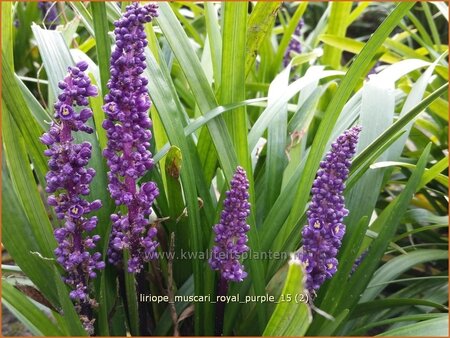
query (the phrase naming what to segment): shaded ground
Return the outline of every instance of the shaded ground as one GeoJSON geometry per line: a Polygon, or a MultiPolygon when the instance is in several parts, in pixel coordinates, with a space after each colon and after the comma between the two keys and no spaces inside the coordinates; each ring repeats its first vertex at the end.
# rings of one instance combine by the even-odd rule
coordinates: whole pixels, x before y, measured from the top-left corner
{"type": "Polygon", "coordinates": [[[32,336],[31,332],[27,330],[25,326],[4,306],[2,304],[2,336],[32,336]]]}
{"type": "MultiPolygon", "coordinates": [[[[2,330],[1,335],[2,337],[7,336],[32,336],[31,332],[5,307],[2,303],[2,308],[1,312],[2,316],[2,330]]],[[[13,260],[4,248],[2,246],[2,264],[14,264],[13,260]]]]}

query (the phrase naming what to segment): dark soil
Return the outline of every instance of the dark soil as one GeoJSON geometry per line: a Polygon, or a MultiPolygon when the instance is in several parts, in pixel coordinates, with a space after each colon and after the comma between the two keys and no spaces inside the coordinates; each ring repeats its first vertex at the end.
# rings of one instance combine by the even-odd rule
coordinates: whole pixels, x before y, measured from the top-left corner
{"type": "Polygon", "coordinates": [[[1,336],[5,337],[6,336],[31,336],[32,334],[6,307],[2,305],[2,332],[1,336]]]}

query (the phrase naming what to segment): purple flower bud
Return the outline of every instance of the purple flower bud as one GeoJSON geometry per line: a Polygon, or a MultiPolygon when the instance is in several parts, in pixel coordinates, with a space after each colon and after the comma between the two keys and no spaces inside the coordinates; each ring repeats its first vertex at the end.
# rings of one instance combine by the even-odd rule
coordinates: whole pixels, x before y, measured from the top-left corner
{"type": "Polygon", "coordinates": [[[54,195],[50,195],[47,200],[48,205],[52,206],[56,206],[58,205],[58,201],[55,197],[54,195]]]}
{"type": "Polygon", "coordinates": [[[299,40],[301,35],[301,29],[303,28],[304,22],[303,17],[299,22],[295,30],[287,49],[286,50],[283,60],[283,66],[286,67],[289,63],[292,58],[292,55],[299,54],[303,51],[302,50],[301,44],[299,40]]]}
{"type": "Polygon", "coordinates": [[[249,184],[247,179],[245,170],[241,167],[237,167],[236,171],[230,184],[232,188],[226,192],[227,197],[224,201],[224,208],[222,212],[220,222],[212,228],[216,234],[215,241],[216,245],[212,249],[212,254],[209,263],[212,269],[216,270],[220,270],[221,274],[224,279],[236,282],[242,282],[247,275],[242,264],[239,261],[240,256],[249,250],[246,244],[248,239],[246,233],[250,229],[246,221],[250,213],[250,205],[248,202],[248,192],[249,184]]]}
{"type": "Polygon", "coordinates": [[[58,84],[59,89],[63,89],[62,90],[66,88],[67,88],[68,84],[64,81],[59,81],[58,84]]]}
{"type": "Polygon", "coordinates": [[[100,200],[97,200],[93,201],[90,205],[90,211],[94,211],[100,209],[102,206],[102,204],[100,200]]]}
{"type": "Polygon", "coordinates": [[[86,91],[86,95],[89,96],[97,96],[98,94],[98,92],[97,87],[93,86],[88,86],[90,87],[87,87],[86,91]]]}
{"type": "Polygon", "coordinates": [[[43,144],[48,145],[52,145],[55,141],[51,135],[47,133],[44,133],[40,138],[40,140],[43,144]]]}
{"type": "Polygon", "coordinates": [[[92,110],[88,108],[81,110],[79,115],[81,120],[83,123],[87,121],[88,119],[92,117],[92,110]]]}
{"type": "Polygon", "coordinates": [[[338,267],[338,262],[336,258],[345,230],[343,219],[348,213],[344,206],[343,192],[345,187],[343,182],[347,179],[352,157],[354,156],[361,129],[358,125],[344,132],[332,145],[331,150],[326,154],[324,162],[322,161],[312,188],[312,199],[307,212],[308,222],[302,232],[303,247],[298,255],[305,265],[307,274],[306,287],[310,293],[318,290],[324,281],[334,275],[338,267]]]}
{"type": "Polygon", "coordinates": [[[82,71],[86,71],[88,68],[88,63],[85,61],[81,61],[77,63],[76,66],[82,71]]]}

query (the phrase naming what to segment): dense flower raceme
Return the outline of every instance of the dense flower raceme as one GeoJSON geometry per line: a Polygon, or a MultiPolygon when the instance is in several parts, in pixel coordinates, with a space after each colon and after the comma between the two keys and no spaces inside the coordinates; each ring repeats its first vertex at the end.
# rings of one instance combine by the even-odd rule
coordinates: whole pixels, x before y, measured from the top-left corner
{"type": "Polygon", "coordinates": [[[154,239],[156,235],[156,228],[150,228],[147,219],[150,213],[153,202],[160,192],[154,182],[147,182],[138,187],[137,182],[145,173],[153,167],[152,155],[149,150],[151,135],[150,129],[151,123],[148,113],[151,104],[147,91],[147,80],[142,74],[146,67],[144,51],[147,43],[143,25],[157,16],[157,5],[151,4],[141,7],[136,3],[129,6],[123,17],[114,23],[115,27],[116,46],[111,56],[111,77],[108,83],[109,93],[105,97],[104,110],[107,116],[102,126],[107,130],[108,143],[104,153],[110,170],[108,174],[109,182],[108,189],[116,204],[126,206],[129,214],[116,213],[111,216],[113,224],[108,253],[110,262],[114,264],[121,262],[124,248],[129,250],[128,271],[133,273],[138,272],[142,269],[144,262],[154,258],[155,251],[158,244],[154,239]]]}
{"type": "Polygon", "coordinates": [[[81,197],[90,194],[89,186],[95,174],[95,170],[91,168],[85,168],[91,157],[91,145],[88,141],[78,144],[74,142],[72,132],[81,132],[92,133],[93,131],[86,123],[92,115],[92,111],[88,108],[84,108],[77,114],[73,105],[88,106],[88,97],[97,95],[97,88],[91,84],[89,77],[84,72],[88,67],[86,62],[80,62],[74,67],[69,67],[69,73],[64,80],[59,82],[59,87],[62,91],[55,105],[55,121],[51,125],[49,131],[41,136],[41,142],[49,146],[44,155],[51,157],[48,163],[50,169],[46,176],[47,185],[46,191],[51,194],[48,198],[48,204],[54,207],[58,219],[64,220],[64,226],[55,230],[54,234],[58,244],[55,254],[58,262],[67,272],[63,279],[72,289],[69,296],[77,302],[86,303],[90,301],[88,291],[89,280],[96,277],[95,270],[104,268],[104,263],[101,259],[101,254],[97,252],[91,254],[90,250],[94,249],[100,237],[98,235],[90,236],[85,234],[94,230],[97,224],[97,217],[88,217],[87,214],[100,208],[102,204],[98,199],[90,203],[81,197]]]}
{"type": "Polygon", "coordinates": [[[58,15],[57,4],[56,2],[40,1],[38,3],[38,8],[41,10],[42,18],[45,23],[48,27],[50,29],[55,29],[58,22],[58,15]]]}
{"type": "Polygon", "coordinates": [[[303,239],[303,247],[300,252],[300,258],[305,264],[307,275],[306,287],[311,292],[318,290],[325,280],[331,277],[337,271],[338,262],[336,258],[345,230],[343,218],[348,215],[348,211],[345,207],[343,193],[345,186],[344,182],[348,176],[351,160],[355,153],[361,127],[356,126],[344,132],[332,145],[332,149],[326,154],[324,161],[322,161],[312,188],[312,200],[307,211],[308,223],[304,228],[302,233],[303,239]]]}
{"type": "Polygon", "coordinates": [[[221,276],[226,280],[237,282],[241,282],[247,275],[242,264],[239,261],[239,257],[250,249],[246,244],[248,239],[246,234],[250,228],[246,221],[250,213],[250,205],[248,201],[249,196],[248,192],[249,184],[245,171],[242,167],[238,167],[231,181],[231,188],[226,194],[227,196],[224,201],[220,222],[214,226],[215,238],[216,245],[213,247],[211,256],[209,263],[212,269],[216,270],[220,270],[221,276]]]}
{"type": "Polygon", "coordinates": [[[283,58],[283,66],[286,67],[289,63],[292,58],[293,53],[299,54],[303,51],[302,50],[301,44],[299,40],[301,35],[301,31],[303,27],[304,23],[304,19],[301,19],[296,27],[296,28],[283,58]]]}
{"type": "Polygon", "coordinates": [[[368,253],[368,248],[361,253],[361,254],[355,261],[352,267],[351,273],[353,274],[357,269],[359,266],[363,261],[367,255],[368,253]]]}

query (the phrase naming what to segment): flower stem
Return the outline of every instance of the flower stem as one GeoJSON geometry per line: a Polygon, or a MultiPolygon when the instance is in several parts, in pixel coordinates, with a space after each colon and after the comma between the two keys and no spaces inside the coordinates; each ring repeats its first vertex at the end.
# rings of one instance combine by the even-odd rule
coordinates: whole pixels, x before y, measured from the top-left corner
{"type": "MultiPolygon", "coordinates": [[[[144,302],[138,302],[138,310],[140,330],[140,334],[144,336],[151,336],[152,332],[153,324],[151,315],[148,310],[149,310],[147,304],[144,302]]],[[[149,294],[149,288],[147,280],[145,276],[145,271],[140,271],[142,272],[136,274],[137,290],[137,300],[140,294],[149,294]]]]}
{"type": "MultiPolygon", "coordinates": [[[[216,318],[215,335],[218,336],[222,336],[223,330],[224,316],[225,306],[225,302],[223,301],[217,301],[216,306],[216,318]]],[[[222,296],[226,296],[228,291],[228,281],[224,278],[221,275],[218,282],[218,290],[217,295],[218,297],[222,296]]]]}

